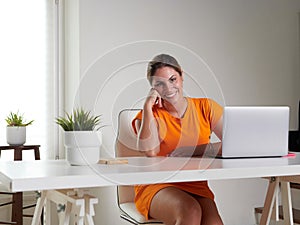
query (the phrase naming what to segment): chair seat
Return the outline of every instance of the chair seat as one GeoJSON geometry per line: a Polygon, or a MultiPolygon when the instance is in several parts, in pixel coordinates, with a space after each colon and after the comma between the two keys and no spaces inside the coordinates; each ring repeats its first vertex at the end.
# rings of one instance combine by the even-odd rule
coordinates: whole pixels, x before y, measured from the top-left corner
{"type": "Polygon", "coordinates": [[[127,202],[119,205],[121,212],[121,217],[126,220],[134,224],[141,224],[145,225],[156,224],[163,224],[162,222],[152,219],[148,220],[142,215],[140,213],[136,208],[135,203],[131,202],[127,202]]]}

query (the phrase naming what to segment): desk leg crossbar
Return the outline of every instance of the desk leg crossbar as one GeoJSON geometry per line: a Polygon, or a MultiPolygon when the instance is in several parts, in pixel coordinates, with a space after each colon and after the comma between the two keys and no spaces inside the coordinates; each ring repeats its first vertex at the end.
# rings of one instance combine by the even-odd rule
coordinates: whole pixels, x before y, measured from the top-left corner
{"type": "Polygon", "coordinates": [[[42,191],[41,196],[38,201],[32,222],[32,225],[38,225],[40,216],[45,205],[46,205],[46,225],[51,224],[50,205],[51,201],[61,206],[64,205],[62,212],[60,212],[59,221],[59,225],[66,225],[70,224],[70,220],[72,213],[74,216],[74,223],[78,225],[94,225],[93,218],[92,218],[95,214],[94,205],[98,203],[98,199],[97,198],[86,193],[82,190],[73,190],[67,189],[69,190],[54,190],[42,191]]]}
{"type": "Polygon", "coordinates": [[[260,225],[265,225],[269,224],[271,219],[277,221],[279,220],[279,209],[278,198],[279,190],[281,190],[281,196],[283,212],[284,225],[293,225],[293,221],[292,204],[291,197],[290,182],[300,183],[300,176],[287,176],[283,177],[273,177],[269,178],[269,184],[261,217],[260,221],[260,225]]]}

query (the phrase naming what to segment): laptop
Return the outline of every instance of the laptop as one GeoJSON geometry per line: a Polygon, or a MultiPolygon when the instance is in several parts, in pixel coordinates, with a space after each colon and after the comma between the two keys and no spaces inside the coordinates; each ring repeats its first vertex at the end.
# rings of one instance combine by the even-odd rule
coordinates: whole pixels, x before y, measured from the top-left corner
{"type": "Polygon", "coordinates": [[[229,106],[224,107],[223,122],[222,153],[221,158],[234,158],[257,157],[280,157],[288,154],[288,144],[289,122],[289,107],[285,106],[229,106]]]}

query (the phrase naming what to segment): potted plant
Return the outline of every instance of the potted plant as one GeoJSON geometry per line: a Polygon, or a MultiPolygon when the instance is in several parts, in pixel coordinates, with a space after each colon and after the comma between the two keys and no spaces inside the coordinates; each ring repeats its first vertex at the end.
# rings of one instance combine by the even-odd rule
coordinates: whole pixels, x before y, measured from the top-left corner
{"type": "Polygon", "coordinates": [[[85,165],[94,164],[98,162],[100,154],[100,149],[102,142],[102,134],[100,130],[101,126],[99,126],[101,121],[101,115],[91,115],[91,112],[85,110],[81,108],[73,109],[72,114],[66,113],[65,117],[60,117],[56,118],[56,123],[62,127],[64,131],[64,143],[66,151],[66,158],[68,162],[72,165],[85,165]]]}
{"type": "Polygon", "coordinates": [[[32,124],[34,120],[32,120],[28,122],[26,122],[22,114],[21,116],[18,111],[17,113],[10,112],[10,113],[6,118],[5,120],[7,124],[6,131],[6,135],[7,143],[10,145],[23,145],[26,141],[26,126],[30,125],[32,124]]]}

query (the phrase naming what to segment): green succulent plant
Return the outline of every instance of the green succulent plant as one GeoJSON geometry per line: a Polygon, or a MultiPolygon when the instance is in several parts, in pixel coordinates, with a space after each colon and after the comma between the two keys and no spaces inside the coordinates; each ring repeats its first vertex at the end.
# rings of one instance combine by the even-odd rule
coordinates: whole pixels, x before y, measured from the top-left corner
{"type": "Polygon", "coordinates": [[[91,115],[91,111],[86,111],[82,108],[76,108],[75,110],[74,108],[72,114],[70,114],[66,113],[65,117],[60,117],[56,118],[56,123],[62,127],[64,131],[89,131],[98,130],[102,127],[98,127],[101,121],[101,115],[95,115],[97,116],[91,115]]]}
{"type": "Polygon", "coordinates": [[[6,117],[5,121],[7,122],[7,126],[27,126],[32,124],[34,120],[28,121],[30,122],[25,122],[24,116],[19,114],[19,112],[16,113],[10,112],[8,116],[6,117]]]}

